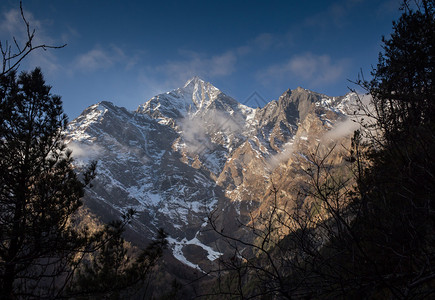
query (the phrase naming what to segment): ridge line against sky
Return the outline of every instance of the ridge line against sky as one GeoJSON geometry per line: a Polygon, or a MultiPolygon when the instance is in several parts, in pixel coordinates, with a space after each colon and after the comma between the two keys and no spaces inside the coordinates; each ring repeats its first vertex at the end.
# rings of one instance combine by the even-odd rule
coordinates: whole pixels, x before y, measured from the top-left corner
{"type": "MultiPolygon", "coordinates": [[[[19,70],[29,70],[37,66],[41,67],[48,84],[53,86],[53,92],[62,96],[65,111],[71,119],[76,117],[88,106],[103,100],[109,101],[132,110],[157,94],[182,87],[189,78],[198,76],[210,82],[228,95],[243,103],[255,91],[267,101],[278,98],[285,90],[299,86],[331,96],[345,95],[351,83],[347,81],[356,79],[361,68],[367,77],[381,50],[381,37],[392,32],[392,21],[398,18],[401,0],[380,0],[295,1],[165,1],[157,3],[142,1],[86,1],[82,0],[62,1],[24,0],[23,5],[26,17],[36,32],[36,42],[55,45],[68,44],[64,49],[35,52],[24,61],[19,70]]],[[[0,40],[11,42],[14,35],[19,41],[25,41],[25,27],[20,17],[18,0],[5,0],[0,5],[0,40]]]]}

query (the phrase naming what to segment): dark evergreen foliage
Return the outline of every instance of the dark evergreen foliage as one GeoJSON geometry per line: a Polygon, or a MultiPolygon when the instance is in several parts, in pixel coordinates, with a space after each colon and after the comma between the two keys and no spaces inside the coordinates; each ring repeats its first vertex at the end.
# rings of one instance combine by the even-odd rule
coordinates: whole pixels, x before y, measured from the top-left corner
{"type": "Polygon", "coordinates": [[[50,93],[51,87],[46,85],[40,68],[28,73],[23,72],[17,79],[15,72],[11,72],[1,77],[0,130],[0,278],[3,297],[29,297],[35,294],[41,297],[54,297],[56,280],[64,275],[74,258],[74,254],[83,247],[85,241],[72,226],[70,217],[82,204],[80,199],[83,195],[85,184],[78,179],[71,165],[72,160],[70,152],[66,150],[62,138],[62,132],[65,128],[67,119],[62,110],[61,98],[50,93]]]}
{"type": "Polygon", "coordinates": [[[303,210],[289,210],[274,204],[268,215],[262,219],[262,226],[252,227],[253,232],[259,239],[259,243],[251,244],[220,233],[228,242],[233,244],[239,259],[224,260],[222,274],[210,296],[276,299],[306,298],[323,299],[335,298],[348,299],[430,299],[435,297],[435,124],[434,54],[435,38],[435,0],[403,1],[403,13],[399,20],[393,23],[394,31],[390,38],[383,38],[383,51],[380,55],[378,65],[373,71],[373,80],[359,82],[374,99],[364,112],[370,117],[368,122],[362,124],[365,131],[355,133],[348,163],[353,164],[354,180],[344,182],[328,163],[328,155],[320,158],[315,154],[309,158],[312,167],[307,169],[308,187],[302,194],[309,195],[314,199],[313,205],[303,210]],[[278,242],[272,242],[272,237],[282,227],[288,228],[288,234],[277,236],[278,242]],[[246,245],[253,248],[257,256],[247,255],[246,245]],[[323,220],[319,222],[315,217],[323,213],[323,220]],[[263,247],[271,243],[273,247],[263,247]]]}
{"type": "Polygon", "coordinates": [[[393,24],[394,31],[390,39],[383,39],[384,51],[380,54],[379,63],[373,73],[374,80],[364,83],[373,98],[373,105],[376,111],[374,127],[381,136],[372,136],[372,150],[367,154],[372,164],[359,179],[359,190],[370,207],[359,223],[361,236],[366,243],[366,248],[376,266],[380,279],[378,284],[398,298],[416,297],[424,298],[434,294],[435,264],[435,206],[434,198],[435,190],[435,135],[435,89],[433,85],[435,73],[435,1],[423,0],[413,3],[416,8],[412,9],[410,1],[405,1],[403,6],[404,12],[398,21],[393,24]]]}
{"type": "Polygon", "coordinates": [[[435,90],[434,84],[435,72],[435,16],[434,1],[430,0],[418,1],[413,5],[418,8],[413,10],[411,1],[405,1],[402,7],[404,11],[399,20],[393,23],[394,31],[389,39],[383,38],[383,51],[379,56],[379,61],[377,67],[372,73],[374,79],[369,82],[361,82],[373,97],[373,103],[377,113],[373,116],[377,119],[376,125],[380,127],[386,139],[391,142],[405,137],[421,125],[434,124],[435,108],[434,98],[435,90]]]}
{"type": "Polygon", "coordinates": [[[0,76],[0,276],[0,299],[11,299],[77,297],[101,297],[117,299],[138,291],[145,295],[149,282],[148,278],[167,244],[166,235],[162,230],[158,232],[157,238],[140,254],[133,260],[127,250],[122,234],[126,226],[133,216],[133,211],[129,211],[121,221],[114,221],[93,233],[79,225],[80,220],[76,212],[81,205],[85,187],[95,177],[96,163],[92,163],[79,179],[73,167],[71,153],[63,144],[63,132],[66,128],[67,119],[62,110],[61,98],[50,93],[51,87],[46,85],[41,70],[37,68],[29,73],[22,72],[17,78],[15,71],[0,76]]]}
{"type": "Polygon", "coordinates": [[[133,215],[132,211],[127,213],[123,221],[114,221],[92,234],[87,228],[80,225],[80,217],[76,214],[84,194],[84,189],[95,176],[96,162],[91,163],[79,178],[73,168],[71,153],[63,144],[63,132],[66,128],[67,118],[63,113],[61,97],[50,94],[51,87],[45,84],[44,78],[39,67],[29,73],[23,72],[17,77],[18,66],[30,53],[38,49],[59,49],[67,45],[55,46],[34,43],[35,32],[27,21],[20,0],[20,12],[27,36],[22,46],[14,37],[13,47],[8,42],[0,43],[2,66],[0,72],[0,299],[49,299],[71,297],[71,292],[94,297],[119,298],[131,291],[132,286],[139,290],[147,290],[139,284],[149,284],[148,277],[166,246],[166,235],[161,229],[157,234],[157,238],[132,262],[121,234],[133,215]],[[91,254],[96,258],[92,263],[85,259],[91,254]],[[83,280],[89,280],[89,285],[85,286],[83,280]]]}

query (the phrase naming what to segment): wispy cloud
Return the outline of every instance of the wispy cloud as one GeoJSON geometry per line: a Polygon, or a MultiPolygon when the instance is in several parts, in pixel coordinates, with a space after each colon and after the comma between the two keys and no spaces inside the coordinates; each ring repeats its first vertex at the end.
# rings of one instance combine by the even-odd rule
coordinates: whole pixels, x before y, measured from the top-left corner
{"type": "Polygon", "coordinates": [[[258,78],[265,83],[269,83],[276,80],[280,81],[284,80],[288,81],[290,79],[301,81],[311,87],[318,87],[327,84],[333,83],[340,79],[344,72],[348,64],[348,60],[344,59],[333,61],[329,55],[317,55],[309,53],[299,55],[295,55],[287,61],[282,63],[273,65],[258,73],[258,78]]]}
{"type": "MultiPolygon", "coordinates": [[[[219,132],[218,135],[222,134],[223,136],[236,135],[242,130],[244,120],[220,111],[214,109],[210,109],[205,116],[200,115],[196,115],[192,117],[187,117],[181,120],[180,126],[182,130],[181,135],[188,151],[192,154],[197,154],[201,156],[217,146],[210,140],[209,134],[210,130],[219,132]]],[[[217,138],[216,134],[213,138],[217,138]]]]}
{"type": "Polygon", "coordinates": [[[108,68],[114,64],[115,59],[112,55],[101,49],[95,48],[86,53],[82,54],[75,59],[74,65],[77,70],[86,71],[95,71],[95,70],[108,68]]]}
{"type": "Polygon", "coordinates": [[[207,149],[211,149],[212,145],[206,131],[204,121],[198,118],[186,118],[181,121],[182,136],[187,148],[190,153],[202,155],[207,149]]]}
{"type": "Polygon", "coordinates": [[[343,121],[337,122],[332,129],[328,131],[323,135],[321,140],[325,143],[333,141],[335,142],[340,139],[351,135],[355,130],[359,129],[361,125],[358,123],[356,119],[352,118],[348,118],[343,121]]]}
{"type": "Polygon", "coordinates": [[[291,141],[283,146],[282,151],[276,154],[269,157],[267,161],[267,165],[270,170],[274,169],[282,163],[288,161],[293,154],[294,152],[294,145],[291,141]]]}
{"type": "MultiPolygon", "coordinates": [[[[329,146],[341,141],[343,138],[350,137],[354,131],[361,128],[361,125],[359,124],[357,119],[349,117],[341,121],[337,121],[333,126],[333,128],[323,133],[320,139],[320,144],[329,145],[329,146]]],[[[280,153],[278,153],[269,157],[267,161],[268,167],[272,170],[281,164],[286,162],[292,157],[294,153],[298,148],[296,148],[292,141],[284,145],[280,153]]]]}
{"type": "MultiPolygon", "coordinates": [[[[0,33],[3,35],[9,35],[9,37],[15,36],[18,38],[24,38],[26,33],[24,24],[21,17],[20,12],[18,9],[14,9],[7,11],[3,12],[2,16],[2,20],[0,24],[0,33]]],[[[27,13],[29,19],[33,19],[32,15],[26,12],[26,15],[27,13]]]]}
{"type": "Polygon", "coordinates": [[[79,55],[74,59],[73,66],[74,71],[90,72],[107,69],[116,65],[120,65],[124,69],[130,69],[138,63],[139,57],[138,55],[129,56],[119,47],[112,45],[104,48],[98,45],[92,49],[85,53],[79,55]]]}
{"type": "Polygon", "coordinates": [[[91,145],[73,141],[74,142],[70,142],[67,146],[72,152],[73,157],[80,163],[88,163],[89,161],[97,159],[101,155],[103,150],[100,146],[96,145],[91,145]]]}

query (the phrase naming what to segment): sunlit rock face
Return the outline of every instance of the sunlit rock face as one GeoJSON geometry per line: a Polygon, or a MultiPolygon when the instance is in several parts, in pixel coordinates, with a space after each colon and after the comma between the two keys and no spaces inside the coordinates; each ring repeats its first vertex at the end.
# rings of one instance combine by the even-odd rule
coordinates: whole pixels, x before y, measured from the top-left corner
{"type": "Polygon", "coordinates": [[[105,221],[117,217],[129,208],[137,210],[137,217],[131,226],[129,238],[140,245],[149,240],[157,228],[163,227],[169,234],[173,256],[190,267],[204,269],[225,251],[225,246],[217,241],[217,235],[209,230],[208,218],[213,211],[218,223],[237,236],[247,234],[238,225],[249,222],[253,212],[258,213],[269,199],[271,183],[280,186],[297,181],[298,171],[297,162],[318,145],[326,145],[350,133],[352,129],[346,122],[349,108],[358,96],[351,93],[343,97],[330,97],[300,88],[286,91],[278,100],[269,102],[262,108],[250,108],[229,97],[211,84],[195,76],[182,87],[154,97],[132,112],[108,102],[101,102],[89,107],[78,117],[69,124],[66,134],[66,143],[73,153],[78,170],[94,159],[98,161],[97,175],[92,188],[87,191],[84,202],[89,209],[105,221]],[[350,127],[336,132],[336,125],[350,127]]]}

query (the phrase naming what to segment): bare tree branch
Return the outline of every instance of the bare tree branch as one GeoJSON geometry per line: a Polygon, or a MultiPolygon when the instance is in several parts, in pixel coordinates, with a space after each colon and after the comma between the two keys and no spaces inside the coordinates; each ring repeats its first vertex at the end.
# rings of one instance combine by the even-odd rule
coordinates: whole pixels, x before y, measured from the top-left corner
{"type": "Polygon", "coordinates": [[[12,37],[14,47],[6,40],[3,44],[0,40],[0,50],[2,58],[2,67],[0,75],[1,76],[5,75],[10,72],[18,69],[22,61],[32,52],[38,49],[41,49],[45,51],[48,49],[59,49],[65,47],[67,44],[57,46],[44,44],[40,44],[34,45],[34,41],[36,29],[31,29],[30,24],[25,17],[23,8],[21,0],[20,3],[20,10],[21,18],[24,23],[26,30],[26,40],[20,44],[17,40],[16,37],[12,37]]]}

